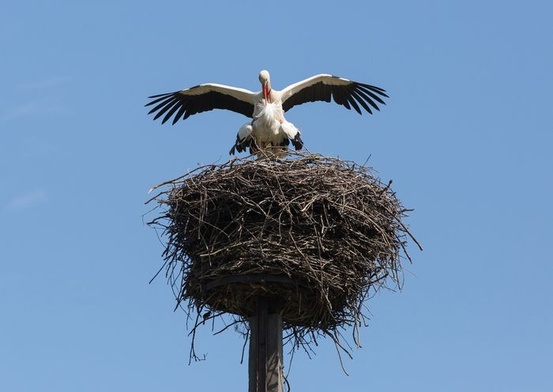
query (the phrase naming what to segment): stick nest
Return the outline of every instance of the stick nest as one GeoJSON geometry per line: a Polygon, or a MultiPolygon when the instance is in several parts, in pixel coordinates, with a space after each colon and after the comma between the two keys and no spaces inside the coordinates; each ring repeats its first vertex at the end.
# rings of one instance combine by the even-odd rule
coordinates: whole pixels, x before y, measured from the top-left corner
{"type": "Polygon", "coordinates": [[[357,326],[365,318],[362,313],[364,298],[391,280],[394,286],[400,286],[401,258],[408,255],[405,248],[407,236],[413,238],[402,221],[407,212],[389,187],[374,176],[371,169],[338,159],[319,155],[294,153],[288,160],[280,161],[265,159],[234,159],[224,164],[203,166],[179,178],[160,184],[161,192],[149,201],[157,201],[164,212],[149,224],[162,227],[167,241],[163,255],[167,276],[173,286],[178,303],[185,302],[206,318],[213,314],[232,313],[243,321],[256,313],[256,300],[260,295],[268,298],[272,311],[281,313],[285,329],[290,329],[297,339],[317,331],[335,335],[336,328],[348,325],[357,326]]]}

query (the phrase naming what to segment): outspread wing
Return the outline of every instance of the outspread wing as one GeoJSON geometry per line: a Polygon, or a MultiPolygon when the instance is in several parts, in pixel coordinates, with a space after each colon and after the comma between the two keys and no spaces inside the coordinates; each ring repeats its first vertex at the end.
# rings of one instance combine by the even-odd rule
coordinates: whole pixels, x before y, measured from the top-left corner
{"type": "Polygon", "coordinates": [[[164,123],[173,117],[172,125],[180,119],[185,119],[192,115],[199,113],[216,109],[224,109],[233,111],[244,115],[251,118],[254,110],[254,99],[255,93],[249,90],[218,84],[207,83],[175,92],[156,95],[148,97],[151,101],[144,106],[154,106],[148,114],[156,113],[154,119],[155,120],[163,116],[162,123],[164,123]]]}
{"type": "Polygon", "coordinates": [[[331,102],[331,97],[338,104],[342,105],[348,109],[354,108],[359,114],[363,114],[361,108],[365,109],[368,113],[372,114],[371,108],[379,110],[378,103],[384,105],[383,97],[388,97],[384,89],[372,85],[355,82],[350,80],[327,74],[320,74],[291,85],[281,91],[282,97],[282,106],[284,111],[287,111],[293,107],[305,103],[319,101],[331,102]]]}

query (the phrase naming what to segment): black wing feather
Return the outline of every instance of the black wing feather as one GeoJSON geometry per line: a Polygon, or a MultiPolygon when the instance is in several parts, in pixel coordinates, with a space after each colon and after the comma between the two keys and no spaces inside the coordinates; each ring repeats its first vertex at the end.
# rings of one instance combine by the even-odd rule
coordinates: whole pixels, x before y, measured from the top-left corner
{"type": "MultiPolygon", "coordinates": [[[[152,113],[156,112],[162,108],[163,108],[169,103],[167,102],[172,102],[172,98],[162,97],[164,98],[157,99],[154,101],[150,102],[147,106],[155,104],[158,104],[148,112],[148,114],[152,114],[152,113]]],[[[164,113],[168,109],[166,109],[160,114],[158,113],[154,119],[156,119],[164,113]]]]}
{"type": "Polygon", "coordinates": [[[355,90],[359,92],[359,91],[363,92],[368,95],[373,99],[382,104],[385,105],[385,102],[376,94],[378,94],[387,98],[388,98],[388,96],[385,91],[385,90],[369,85],[360,85],[359,89],[355,90]]]}
{"type": "Polygon", "coordinates": [[[356,99],[353,93],[355,92],[353,91],[349,94],[348,99],[348,100],[351,106],[360,114],[362,114],[362,112],[359,107],[356,101],[356,99]]]}
{"type": "MultiPolygon", "coordinates": [[[[174,104],[170,110],[168,110],[165,116],[162,121],[162,123],[164,123],[170,119],[173,115],[176,112],[183,107],[178,105],[179,104],[174,104]]],[[[175,116],[173,122],[173,124],[178,120],[179,116],[175,116]]]]}
{"type": "Polygon", "coordinates": [[[352,97],[354,97],[357,103],[361,105],[369,114],[372,114],[372,111],[370,107],[366,102],[364,97],[357,91],[353,91],[352,93],[352,97]]]}
{"type": "MultiPolygon", "coordinates": [[[[349,111],[351,108],[348,102],[348,92],[344,89],[334,89],[334,92],[330,89],[328,90],[332,91],[332,96],[334,100],[336,103],[345,106],[349,111]]],[[[331,86],[327,86],[325,87],[329,87],[331,86]]]]}

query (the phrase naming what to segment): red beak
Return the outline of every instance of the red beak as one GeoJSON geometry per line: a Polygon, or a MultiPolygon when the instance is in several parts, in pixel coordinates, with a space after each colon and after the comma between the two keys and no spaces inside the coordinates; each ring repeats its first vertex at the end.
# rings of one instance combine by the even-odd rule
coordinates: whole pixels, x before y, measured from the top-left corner
{"type": "Polygon", "coordinates": [[[263,86],[263,95],[266,103],[269,103],[269,99],[270,91],[269,87],[267,83],[266,82],[263,86]]]}

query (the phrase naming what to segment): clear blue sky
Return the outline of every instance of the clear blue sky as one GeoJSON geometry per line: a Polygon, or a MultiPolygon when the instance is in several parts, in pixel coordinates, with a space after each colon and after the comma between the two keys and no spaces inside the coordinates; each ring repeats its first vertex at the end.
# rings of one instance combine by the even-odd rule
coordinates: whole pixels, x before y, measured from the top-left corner
{"type": "Polygon", "coordinates": [[[174,298],[163,278],[147,283],[161,265],[162,246],[153,230],[143,224],[149,187],[203,163],[226,161],[237,130],[246,118],[231,112],[208,112],[172,127],[152,121],[144,107],[147,96],[213,81],[258,90],[258,70],[269,69],[276,89],[317,73],[329,73],[384,87],[391,95],[387,106],[374,116],[360,116],[335,105],[316,103],[293,108],[286,117],[300,128],[308,150],[363,163],[368,157],[384,182],[391,179],[403,204],[416,210],[407,221],[425,250],[410,247],[415,264],[406,266],[403,292],[384,291],[366,303],[371,311],[370,325],[362,330],[362,348],[353,351],[354,359],[344,361],[351,376],[343,375],[332,342],[323,339],[313,360],[300,353],[295,357],[289,379],[295,391],[553,391],[552,231],[553,211],[553,128],[551,118],[553,82],[553,3],[549,1],[388,1],[314,2],[114,1],[6,1],[0,14],[0,389],[7,391],[247,390],[247,366],[240,364],[242,340],[233,330],[213,338],[206,329],[197,340],[198,352],[207,354],[207,361],[187,366],[189,345],[183,312],[173,312],[174,298]]]}

